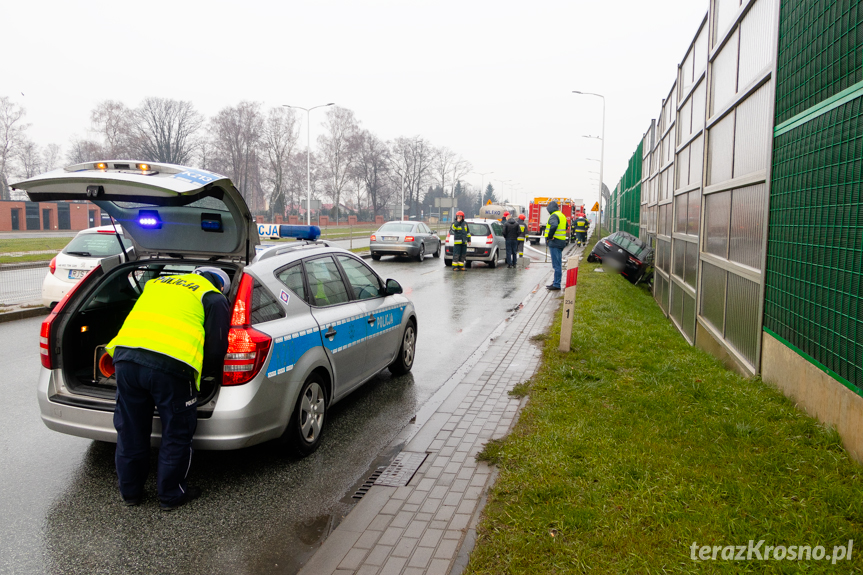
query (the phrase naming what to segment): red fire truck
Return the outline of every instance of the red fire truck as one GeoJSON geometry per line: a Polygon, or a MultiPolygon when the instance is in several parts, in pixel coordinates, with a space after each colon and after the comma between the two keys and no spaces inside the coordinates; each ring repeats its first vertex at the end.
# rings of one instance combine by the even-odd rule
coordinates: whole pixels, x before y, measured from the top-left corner
{"type": "Polygon", "coordinates": [[[563,212],[567,219],[567,230],[570,241],[575,241],[574,232],[571,222],[580,213],[584,213],[584,206],[581,199],[559,198],[537,197],[529,204],[527,224],[527,236],[532,246],[540,243],[540,238],[544,237],[546,225],[550,215],[547,211],[546,208],[551,201],[557,202],[561,211],[563,212]]]}

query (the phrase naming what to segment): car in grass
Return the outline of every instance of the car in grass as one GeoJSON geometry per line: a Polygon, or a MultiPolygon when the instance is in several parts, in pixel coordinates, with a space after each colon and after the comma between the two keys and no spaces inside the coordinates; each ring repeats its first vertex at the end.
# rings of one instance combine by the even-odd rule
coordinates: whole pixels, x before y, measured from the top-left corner
{"type": "Polygon", "coordinates": [[[61,300],[71,287],[86,275],[90,270],[99,265],[101,259],[119,254],[123,251],[131,249],[131,242],[124,237],[121,225],[116,228],[112,225],[85,229],[79,232],[61,252],[50,261],[48,275],[43,279],[41,300],[44,306],[51,308],[61,300]]]}
{"type": "Polygon", "coordinates": [[[654,258],[654,250],[648,245],[633,235],[623,231],[617,231],[598,241],[587,258],[588,262],[601,262],[605,268],[621,273],[627,280],[634,284],[638,284],[642,281],[649,281],[652,277],[652,269],[654,258]]]}
{"type": "Polygon", "coordinates": [[[415,258],[421,262],[426,255],[430,254],[437,258],[441,256],[441,239],[425,223],[409,221],[392,221],[384,224],[370,236],[370,250],[372,258],[376,261],[385,255],[389,255],[415,258]]]}
{"type": "MultiPolygon", "coordinates": [[[[318,448],[328,409],[387,367],[393,374],[404,374],[412,368],[416,348],[417,316],[396,280],[384,280],[356,254],[315,241],[319,229],[310,226],[305,239],[275,246],[256,255],[257,225],[241,195],[228,178],[211,172],[173,165],[132,162],[92,162],[57,170],[14,184],[35,202],[88,199],[117,220],[135,250],[107,257],[74,284],[42,324],[40,335],[40,369],[37,391],[42,420],[51,430],[106,442],[117,441],[113,423],[116,389],[115,376],[101,367],[106,345],[117,333],[149,280],[191,272],[200,265],[218,266],[232,279],[227,297],[233,309],[228,349],[221,378],[202,379],[197,411],[198,424],[192,445],[202,449],[238,449],[278,438],[304,456],[318,448]]],[[[159,444],[161,429],[159,418],[154,415],[152,445],[159,444]]]]}
{"type": "MultiPolygon", "coordinates": [[[[487,219],[466,219],[471,238],[468,244],[465,259],[465,267],[471,267],[473,262],[482,262],[492,268],[497,267],[498,263],[505,260],[506,250],[502,226],[499,221],[487,219]]],[[[445,258],[444,262],[446,266],[452,266],[454,239],[452,235],[448,233],[445,242],[445,258]]]]}

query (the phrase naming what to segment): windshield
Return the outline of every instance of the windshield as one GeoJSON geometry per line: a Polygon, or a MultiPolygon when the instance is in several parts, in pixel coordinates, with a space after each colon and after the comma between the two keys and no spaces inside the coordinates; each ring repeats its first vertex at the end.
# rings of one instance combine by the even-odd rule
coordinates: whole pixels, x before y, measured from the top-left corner
{"type": "Polygon", "coordinates": [[[406,232],[410,232],[414,229],[414,224],[406,223],[391,222],[383,225],[378,231],[382,233],[385,232],[402,233],[406,232]]]}
{"type": "Polygon", "coordinates": [[[469,223],[468,225],[470,234],[473,236],[486,236],[490,235],[489,227],[485,224],[475,223],[469,223]]]}
{"type": "MultiPolygon", "coordinates": [[[[112,256],[120,253],[120,248],[117,236],[113,233],[88,233],[79,235],[73,238],[71,242],[63,249],[62,253],[72,255],[87,257],[102,258],[112,256]]],[[[131,242],[121,235],[125,249],[131,247],[131,242]]]]}

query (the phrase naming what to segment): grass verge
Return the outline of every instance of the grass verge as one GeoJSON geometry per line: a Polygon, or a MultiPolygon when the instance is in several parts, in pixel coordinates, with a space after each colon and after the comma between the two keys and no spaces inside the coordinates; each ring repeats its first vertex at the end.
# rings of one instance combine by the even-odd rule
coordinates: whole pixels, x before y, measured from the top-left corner
{"type": "Polygon", "coordinates": [[[572,352],[558,353],[560,315],[544,344],[544,364],[528,386],[530,399],[510,437],[490,445],[479,457],[498,465],[501,472],[490,494],[466,574],[563,573],[713,573],[858,572],[863,566],[856,548],[850,561],[782,560],[722,560],[722,548],[714,561],[691,560],[691,545],[737,546],[765,540],[763,546],[825,546],[827,554],[850,540],[863,547],[863,479],[860,466],[848,459],[837,434],[795,408],[782,394],[757,379],[742,379],[705,353],[686,344],[645,289],[613,274],[592,273],[597,266],[583,260],[580,268],[572,352]]]}
{"type": "Polygon", "coordinates": [[[46,237],[44,238],[29,238],[7,239],[0,239],[0,255],[7,254],[11,252],[40,251],[43,250],[55,250],[59,252],[74,238],[70,237],[46,237]]]}

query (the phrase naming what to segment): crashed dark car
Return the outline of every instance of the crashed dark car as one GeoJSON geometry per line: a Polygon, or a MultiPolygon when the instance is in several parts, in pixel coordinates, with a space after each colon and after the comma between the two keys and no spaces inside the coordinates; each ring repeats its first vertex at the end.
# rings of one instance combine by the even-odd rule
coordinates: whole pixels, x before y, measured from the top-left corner
{"type": "Polygon", "coordinates": [[[654,250],[638,238],[626,232],[618,231],[598,241],[588,257],[588,262],[602,262],[606,268],[619,272],[633,284],[637,284],[642,281],[649,282],[652,277],[652,269],[654,258],[654,250]]]}

